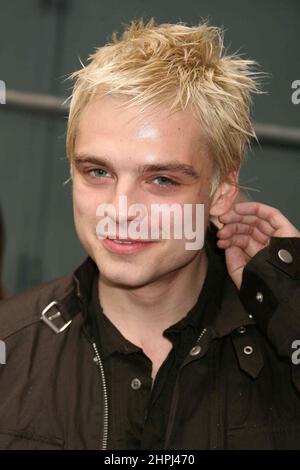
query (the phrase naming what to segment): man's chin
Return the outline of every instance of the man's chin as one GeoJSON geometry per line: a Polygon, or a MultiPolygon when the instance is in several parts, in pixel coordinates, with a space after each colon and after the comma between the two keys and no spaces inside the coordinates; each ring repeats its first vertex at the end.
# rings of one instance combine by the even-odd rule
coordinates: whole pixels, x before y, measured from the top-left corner
{"type": "Polygon", "coordinates": [[[108,272],[104,269],[100,269],[100,275],[103,281],[112,286],[122,288],[126,288],[130,289],[139,288],[149,284],[154,281],[153,276],[148,275],[144,273],[137,274],[137,272],[130,273],[130,272],[125,273],[115,272],[108,272]]]}
{"type": "Polygon", "coordinates": [[[141,282],[141,280],[132,279],[117,277],[112,277],[108,278],[105,278],[110,285],[116,287],[124,289],[128,289],[128,290],[141,288],[150,283],[146,280],[141,282]]]}

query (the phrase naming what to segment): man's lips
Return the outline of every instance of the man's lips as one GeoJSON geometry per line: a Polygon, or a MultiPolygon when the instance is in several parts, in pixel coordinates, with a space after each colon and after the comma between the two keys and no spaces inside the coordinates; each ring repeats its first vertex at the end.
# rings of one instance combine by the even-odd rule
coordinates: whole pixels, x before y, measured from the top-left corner
{"type": "Polygon", "coordinates": [[[110,240],[126,241],[131,242],[144,242],[142,243],[152,242],[152,240],[136,239],[131,238],[129,237],[123,238],[119,236],[111,236],[113,237],[108,236],[107,238],[110,240]]]}
{"type": "Polygon", "coordinates": [[[156,243],[151,240],[144,240],[134,239],[130,238],[122,239],[122,237],[107,237],[102,241],[105,248],[112,252],[122,254],[128,254],[137,252],[149,247],[154,243],[156,243]]]}

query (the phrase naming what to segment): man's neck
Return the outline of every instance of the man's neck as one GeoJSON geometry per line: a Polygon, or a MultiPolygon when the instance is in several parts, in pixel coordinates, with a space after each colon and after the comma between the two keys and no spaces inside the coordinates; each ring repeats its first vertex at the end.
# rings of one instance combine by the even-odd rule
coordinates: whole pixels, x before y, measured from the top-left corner
{"type": "Polygon", "coordinates": [[[105,314],[126,338],[138,346],[142,346],[148,340],[152,338],[153,341],[161,339],[164,330],[184,317],[195,304],[201,291],[206,275],[208,262],[206,253],[203,249],[189,264],[165,277],[145,286],[134,289],[123,288],[107,282],[99,275],[99,300],[105,314]]]}

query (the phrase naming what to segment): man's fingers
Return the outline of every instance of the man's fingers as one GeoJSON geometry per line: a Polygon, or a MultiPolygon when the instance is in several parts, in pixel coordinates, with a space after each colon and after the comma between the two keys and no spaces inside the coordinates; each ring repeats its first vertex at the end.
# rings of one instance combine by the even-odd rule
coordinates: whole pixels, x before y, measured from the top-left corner
{"type": "Polygon", "coordinates": [[[254,215],[267,222],[276,230],[277,230],[286,224],[290,225],[289,220],[276,208],[263,204],[255,202],[247,202],[243,203],[238,203],[234,206],[235,210],[238,214],[245,215],[254,215]]]}
{"type": "Polygon", "coordinates": [[[257,254],[257,252],[267,246],[255,240],[249,235],[234,235],[227,239],[218,240],[217,245],[221,248],[226,249],[232,246],[238,247],[245,251],[246,254],[251,258],[257,254]]]}
{"type": "Polygon", "coordinates": [[[220,221],[224,223],[224,228],[231,223],[240,223],[255,227],[256,227],[267,236],[271,237],[275,231],[272,225],[267,221],[261,219],[254,215],[243,215],[239,214],[234,211],[229,211],[229,212],[219,217],[220,221]]]}
{"type": "Polygon", "coordinates": [[[221,239],[227,239],[231,237],[235,234],[243,234],[248,235],[252,237],[257,241],[262,244],[266,244],[269,240],[270,236],[262,232],[255,226],[237,222],[226,224],[223,228],[218,231],[218,237],[221,239]]]}

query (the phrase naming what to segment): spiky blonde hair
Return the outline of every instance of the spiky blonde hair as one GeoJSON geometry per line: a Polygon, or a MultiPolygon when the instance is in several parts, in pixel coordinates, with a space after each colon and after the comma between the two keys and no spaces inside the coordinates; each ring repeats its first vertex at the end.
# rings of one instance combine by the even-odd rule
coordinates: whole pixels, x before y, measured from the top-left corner
{"type": "Polygon", "coordinates": [[[256,138],[254,129],[250,119],[251,93],[258,92],[257,81],[258,72],[253,71],[254,61],[241,59],[237,54],[225,55],[223,39],[224,33],[222,29],[211,26],[205,22],[191,28],[184,23],[156,25],[153,17],[146,25],[143,20],[131,22],[119,39],[113,32],[112,41],[97,49],[89,58],[89,64],[72,74],[71,78],[76,79],[71,98],[67,134],[67,156],[72,162],[78,123],[82,110],[93,98],[108,95],[128,96],[125,106],[139,105],[142,112],[151,106],[167,105],[170,111],[177,111],[189,108],[200,121],[201,128],[206,134],[214,166],[214,176],[211,193],[215,190],[220,180],[226,180],[230,171],[238,169],[245,156],[246,147],[252,137],[256,138]]]}

